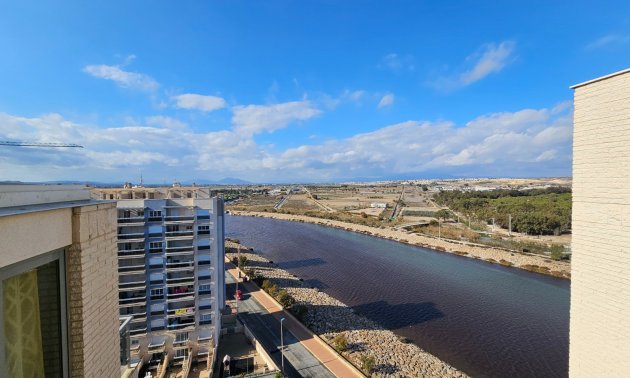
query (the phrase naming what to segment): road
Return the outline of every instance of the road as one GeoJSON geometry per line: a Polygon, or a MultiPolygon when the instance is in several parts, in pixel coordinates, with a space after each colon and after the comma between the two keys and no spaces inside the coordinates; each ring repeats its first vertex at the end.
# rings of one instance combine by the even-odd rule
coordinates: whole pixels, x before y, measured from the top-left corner
{"type": "MultiPolygon", "coordinates": [[[[238,303],[239,318],[252,332],[256,338],[270,355],[279,368],[281,364],[281,353],[280,324],[279,320],[267,311],[247,290],[243,284],[238,288],[244,293],[244,299],[238,303]]],[[[285,349],[285,374],[290,377],[335,377],[332,373],[303,346],[293,334],[285,329],[283,333],[285,349]]],[[[234,299],[235,285],[235,280],[232,275],[226,272],[226,282],[227,298],[234,299]]]]}

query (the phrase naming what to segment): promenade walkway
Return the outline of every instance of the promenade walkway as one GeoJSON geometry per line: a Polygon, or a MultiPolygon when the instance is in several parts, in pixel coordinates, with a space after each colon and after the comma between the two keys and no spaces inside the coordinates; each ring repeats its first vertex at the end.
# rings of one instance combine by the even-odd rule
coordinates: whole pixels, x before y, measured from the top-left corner
{"type": "MultiPolygon", "coordinates": [[[[244,294],[248,293],[274,318],[279,322],[281,318],[285,318],[283,325],[284,329],[292,334],[297,340],[303,346],[333,374],[338,377],[365,377],[360,372],[341,357],[329,346],[315,335],[312,332],[280,306],[276,301],[252,282],[239,282],[239,288],[244,294]]],[[[232,263],[226,263],[227,271],[235,280],[239,273],[232,263]]]]}

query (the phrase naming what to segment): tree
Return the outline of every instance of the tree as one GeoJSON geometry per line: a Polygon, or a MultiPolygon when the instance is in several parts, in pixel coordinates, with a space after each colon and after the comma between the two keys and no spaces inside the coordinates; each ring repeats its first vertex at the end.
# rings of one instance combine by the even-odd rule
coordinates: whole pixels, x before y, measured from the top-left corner
{"type": "Polygon", "coordinates": [[[275,297],[275,298],[283,307],[288,308],[295,304],[295,300],[285,289],[281,289],[283,290],[278,291],[275,297]]]}
{"type": "Polygon", "coordinates": [[[438,219],[443,219],[444,221],[448,219],[452,218],[452,213],[447,209],[442,209],[436,212],[435,211],[434,217],[438,219]]]}
{"type": "Polygon", "coordinates": [[[242,255],[239,258],[239,267],[242,269],[246,267],[248,263],[248,260],[246,256],[242,255]]]}

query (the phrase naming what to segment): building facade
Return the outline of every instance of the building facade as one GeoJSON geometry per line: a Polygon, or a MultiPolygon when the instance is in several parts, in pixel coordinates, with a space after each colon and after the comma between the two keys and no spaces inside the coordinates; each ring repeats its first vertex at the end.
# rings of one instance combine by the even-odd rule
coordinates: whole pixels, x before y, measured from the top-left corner
{"type": "Polygon", "coordinates": [[[613,377],[630,376],[630,101],[630,68],[607,76],[574,86],[573,188],[572,243],[572,270],[570,324],[570,345],[569,372],[571,377],[613,377]]]}
{"type": "Polygon", "coordinates": [[[0,310],[0,377],[116,377],[121,375],[118,303],[118,265],[116,239],[116,208],[114,202],[93,201],[87,188],[80,186],[42,185],[2,185],[0,189],[0,310]]]}
{"type": "Polygon", "coordinates": [[[183,367],[190,361],[204,362],[211,361],[219,339],[221,315],[225,301],[224,264],[224,238],[223,203],[222,199],[210,196],[212,192],[203,188],[141,188],[111,189],[93,189],[93,198],[112,198],[117,201],[119,297],[120,316],[132,316],[129,328],[131,344],[131,360],[141,360],[151,370],[162,370],[166,365],[183,367]]]}

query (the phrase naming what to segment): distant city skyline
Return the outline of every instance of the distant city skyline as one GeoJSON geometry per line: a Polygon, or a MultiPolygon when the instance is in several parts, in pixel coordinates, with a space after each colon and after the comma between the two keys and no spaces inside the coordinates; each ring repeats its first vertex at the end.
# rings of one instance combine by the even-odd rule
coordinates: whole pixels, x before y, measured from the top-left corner
{"type": "Polygon", "coordinates": [[[0,180],[41,181],[65,180],[138,183],[141,171],[147,182],[156,184],[202,180],[213,182],[230,177],[257,183],[472,177],[542,177],[571,175],[572,93],[568,86],[625,68],[630,60],[630,4],[615,0],[594,7],[590,2],[520,4],[515,2],[424,3],[407,1],[392,4],[384,2],[246,2],[173,4],[164,2],[55,3],[30,1],[6,4],[0,18],[0,140],[78,143],[85,149],[47,149],[0,146],[0,180]]]}

